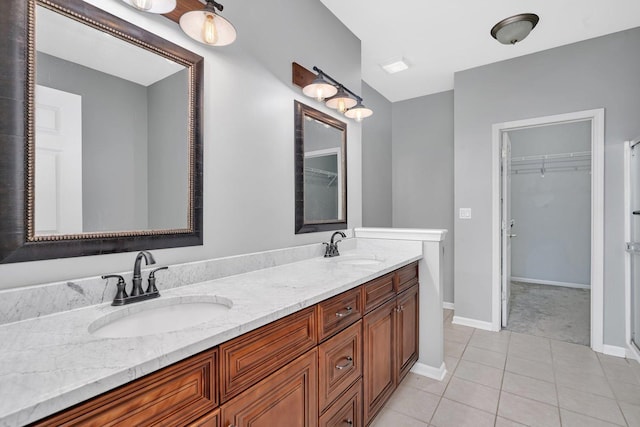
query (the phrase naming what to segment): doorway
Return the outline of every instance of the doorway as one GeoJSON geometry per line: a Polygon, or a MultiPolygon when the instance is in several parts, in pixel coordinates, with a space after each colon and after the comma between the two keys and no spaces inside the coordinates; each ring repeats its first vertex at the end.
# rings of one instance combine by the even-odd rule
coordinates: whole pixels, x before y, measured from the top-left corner
{"type": "MultiPolygon", "coordinates": [[[[588,305],[587,337],[582,344],[588,344],[596,351],[602,351],[603,283],[603,183],[604,109],[599,109],[497,124],[493,125],[493,263],[493,325],[496,330],[509,324],[510,304],[514,299],[510,293],[514,290],[529,293],[538,298],[536,303],[547,310],[550,302],[557,302],[566,299],[566,295],[558,297],[558,290],[582,291],[584,304],[588,305]],[[541,188],[539,180],[546,178],[545,187],[558,178],[560,171],[570,170],[577,176],[588,176],[587,181],[591,191],[585,206],[590,214],[582,225],[582,236],[576,233],[576,239],[587,239],[587,260],[568,268],[563,264],[571,261],[566,259],[561,263],[555,250],[567,255],[569,248],[553,249],[555,234],[567,232],[571,222],[567,217],[571,215],[571,205],[566,205],[555,214],[551,215],[549,210],[543,212],[549,216],[558,215],[555,219],[547,218],[551,230],[536,233],[532,225],[540,220],[541,211],[534,212],[533,206],[549,207],[549,194],[540,191],[534,200],[528,200],[529,205],[519,202],[518,215],[522,218],[528,217],[525,224],[513,215],[511,188],[515,176],[518,181],[531,184],[534,176],[538,179],[537,190],[541,188]],[[527,135],[539,134],[556,129],[581,129],[589,138],[585,146],[556,147],[552,150],[534,150],[534,145],[525,143],[527,135]],[[522,254],[523,247],[531,246],[532,241],[536,248],[536,256],[522,254]],[[516,278],[528,283],[512,285],[512,267],[516,267],[516,278]],[[520,246],[517,263],[512,263],[513,245],[520,246]],[[551,296],[540,294],[540,287],[551,292],[551,296]],[[571,285],[572,289],[553,287],[548,285],[571,285]],[[514,154],[513,138],[520,141],[514,154]],[[519,232],[523,238],[517,241],[519,232]],[[588,299],[584,301],[585,292],[588,299]]],[[[560,312],[573,307],[559,307],[560,312]]]]}
{"type": "Polygon", "coordinates": [[[591,159],[591,123],[586,120],[504,131],[502,137],[502,219],[507,223],[502,233],[503,301],[502,327],[511,331],[589,346],[590,311],[591,159]]]}

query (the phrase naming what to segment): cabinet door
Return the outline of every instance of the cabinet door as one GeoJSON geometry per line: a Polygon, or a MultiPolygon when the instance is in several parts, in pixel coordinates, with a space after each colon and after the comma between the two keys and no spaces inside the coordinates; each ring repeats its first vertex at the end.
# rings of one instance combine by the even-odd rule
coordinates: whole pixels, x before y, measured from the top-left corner
{"type": "Polygon", "coordinates": [[[364,343],[363,372],[364,421],[365,425],[372,419],[395,389],[396,383],[396,375],[395,348],[396,344],[395,329],[395,318],[396,300],[395,298],[363,317],[363,339],[364,343]]]}
{"type": "Polygon", "coordinates": [[[220,410],[219,408],[214,411],[203,417],[193,423],[188,425],[188,427],[219,427],[220,410]]]}
{"type": "Polygon", "coordinates": [[[284,367],[234,398],[221,407],[221,414],[222,426],[245,427],[316,427],[318,422],[317,391],[317,349],[314,349],[284,367]]]}
{"type": "Polygon", "coordinates": [[[216,348],[182,361],[62,412],[34,425],[39,427],[50,426],[60,427],[81,426],[123,426],[170,426],[185,425],[212,411],[217,405],[217,361],[218,353],[216,348]]]}
{"type": "Polygon", "coordinates": [[[419,286],[417,284],[412,287],[398,296],[397,303],[397,363],[398,383],[404,378],[412,366],[418,358],[418,326],[419,328],[418,290],[419,286]]]}

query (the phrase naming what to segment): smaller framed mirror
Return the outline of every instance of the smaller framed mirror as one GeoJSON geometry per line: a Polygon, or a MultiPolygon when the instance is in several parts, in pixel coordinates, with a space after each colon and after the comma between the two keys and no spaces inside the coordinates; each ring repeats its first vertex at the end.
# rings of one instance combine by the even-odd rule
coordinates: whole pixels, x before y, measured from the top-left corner
{"type": "Polygon", "coordinates": [[[346,151],[347,147],[346,124],[326,114],[295,100],[295,234],[343,229],[347,227],[347,182],[346,151]]]}

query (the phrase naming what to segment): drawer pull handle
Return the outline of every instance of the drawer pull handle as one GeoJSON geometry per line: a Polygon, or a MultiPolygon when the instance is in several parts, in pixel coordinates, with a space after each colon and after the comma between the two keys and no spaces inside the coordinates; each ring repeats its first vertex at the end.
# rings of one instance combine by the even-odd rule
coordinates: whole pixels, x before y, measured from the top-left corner
{"type": "Polygon", "coordinates": [[[350,419],[348,419],[343,422],[348,425],[353,425],[353,421],[350,419]]]}
{"type": "Polygon", "coordinates": [[[353,359],[350,355],[345,358],[346,360],[348,362],[342,365],[339,364],[335,366],[336,369],[341,370],[345,369],[353,365],[353,359]]]}
{"type": "Polygon", "coordinates": [[[341,318],[347,316],[353,312],[353,310],[351,306],[347,306],[345,310],[340,312],[337,312],[335,316],[341,318]]]}

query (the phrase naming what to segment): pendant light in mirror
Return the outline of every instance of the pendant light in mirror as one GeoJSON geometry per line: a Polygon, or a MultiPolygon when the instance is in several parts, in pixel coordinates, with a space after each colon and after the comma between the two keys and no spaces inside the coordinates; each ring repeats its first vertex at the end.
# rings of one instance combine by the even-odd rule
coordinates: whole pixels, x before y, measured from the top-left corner
{"type": "Polygon", "coordinates": [[[223,17],[216,13],[216,9],[221,12],[224,6],[213,0],[207,0],[206,6],[201,10],[196,10],[188,12],[182,15],[179,22],[182,29],[188,36],[201,43],[212,46],[223,46],[228,45],[234,42],[236,38],[236,31],[233,25],[223,17]]]}
{"type": "Polygon", "coordinates": [[[123,2],[141,11],[158,14],[164,14],[168,13],[172,11],[176,8],[176,0],[123,0],[123,2]]]}
{"type": "Polygon", "coordinates": [[[502,44],[514,44],[526,38],[539,21],[538,15],[530,13],[523,13],[506,18],[496,24],[491,30],[491,35],[502,44]]]}

